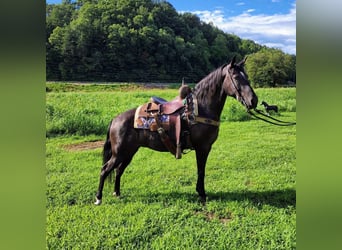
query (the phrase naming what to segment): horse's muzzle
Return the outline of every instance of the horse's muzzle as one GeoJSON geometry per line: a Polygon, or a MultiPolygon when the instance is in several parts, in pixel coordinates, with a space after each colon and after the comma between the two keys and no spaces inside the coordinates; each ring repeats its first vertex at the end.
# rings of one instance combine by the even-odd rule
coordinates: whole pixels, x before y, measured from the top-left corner
{"type": "Polygon", "coordinates": [[[251,101],[251,105],[250,109],[255,109],[257,107],[258,103],[258,97],[255,95],[254,95],[251,101]]]}
{"type": "Polygon", "coordinates": [[[255,109],[257,107],[258,101],[258,97],[255,95],[254,94],[252,98],[247,100],[247,101],[242,100],[242,102],[246,107],[249,110],[255,109]]]}

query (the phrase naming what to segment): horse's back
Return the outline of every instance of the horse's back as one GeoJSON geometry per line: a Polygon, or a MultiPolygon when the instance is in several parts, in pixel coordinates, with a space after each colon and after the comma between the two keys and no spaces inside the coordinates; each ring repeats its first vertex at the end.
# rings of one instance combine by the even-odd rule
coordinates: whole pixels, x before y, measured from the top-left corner
{"type": "Polygon", "coordinates": [[[147,147],[154,150],[163,152],[168,151],[165,146],[160,139],[160,135],[156,132],[153,132],[148,129],[142,129],[134,128],[134,124],[135,114],[137,108],[133,108],[135,109],[128,110],[116,116],[112,121],[110,128],[110,135],[112,143],[116,144],[116,147],[122,148],[127,151],[131,146],[132,148],[139,147],[147,147]]]}
{"type": "Polygon", "coordinates": [[[111,123],[114,124],[113,128],[120,128],[123,126],[128,126],[132,124],[133,127],[134,117],[134,116],[136,109],[137,108],[134,108],[121,113],[115,117],[113,119],[111,123]]]}
{"type": "Polygon", "coordinates": [[[121,113],[112,119],[111,124],[109,128],[109,133],[112,144],[117,145],[117,146],[126,142],[128,138],[132,138],[132,133],[134,133],[133,126],[135,109],[131,109],[121,113]]]}

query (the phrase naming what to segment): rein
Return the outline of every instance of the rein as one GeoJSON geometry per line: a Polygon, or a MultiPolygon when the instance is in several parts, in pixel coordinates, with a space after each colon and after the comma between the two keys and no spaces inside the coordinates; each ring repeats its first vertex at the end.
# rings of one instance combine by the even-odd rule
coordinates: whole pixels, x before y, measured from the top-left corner
{"type": "Polygon", "coordinates": [[[227,70],[230,77],[232,83],[238,93],[239,96],[243,105],[246,107],[247,111],[248,114],[258,119],[274,125],[281,126],[289,126],[296,125],[296,122],[287,122],[279,120],[264,113],[262,111],[255,108],[254,110],[257,114],[256,114],[254,113],[248,108],[246,103],[241,93],[241,91],[237,86],[232,76],[229,71],[230,70],[227,70]],[[259,117],[262,116],[266,117],[269,119],[274,120],[272,121],[268,120],[262,117],[259,117]],[[257,115],[258,114],[261,115],[259,116],[257,115]]]}
{"type": "Polygon", "coordinates": [[[258,119],[274,125],[281,126],[289,126],[296,125],[296,122],[288,122],[282,121],[272,117],[265,114],[261,111],[257,109],[254,109],[254,111],[260,115],[268,118],[272,120],[272,121],[266,119],[256,115],[251,110],[247,109],[247,113],[254,117],[258,119]]]}

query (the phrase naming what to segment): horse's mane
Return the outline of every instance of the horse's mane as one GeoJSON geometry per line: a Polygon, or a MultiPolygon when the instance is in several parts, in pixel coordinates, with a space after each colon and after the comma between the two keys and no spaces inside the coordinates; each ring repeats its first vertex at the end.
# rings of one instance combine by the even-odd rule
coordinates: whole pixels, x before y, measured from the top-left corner
{"type": "Polygon", "coordinates": [[[198,100],[198,101],[206,103],[206,100],[211,97],[217,94],[217,91],[221,91],[221,86],[223,79],[222,69],[228,64],[224,64],[210,73],[199,82],[195,85],[193,92],[198,100]]]}

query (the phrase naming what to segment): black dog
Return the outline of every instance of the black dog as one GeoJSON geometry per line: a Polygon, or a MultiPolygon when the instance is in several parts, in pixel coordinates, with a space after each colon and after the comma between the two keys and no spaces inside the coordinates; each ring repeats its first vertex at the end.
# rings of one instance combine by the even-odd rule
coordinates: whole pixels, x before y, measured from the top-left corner
{"type": "Polygon", "coordinates": [[[278,107],[275,105],[268,105],[265,101],[261,101],[263,102],[260,104],[264,106],[267,113],[269,114],[269,111],[276,111],[274,112],[278,113],[278,107]]]}

